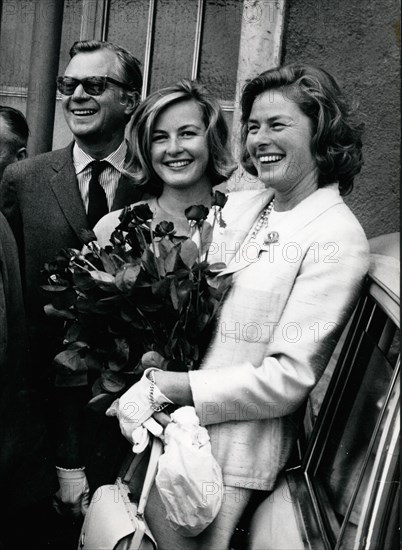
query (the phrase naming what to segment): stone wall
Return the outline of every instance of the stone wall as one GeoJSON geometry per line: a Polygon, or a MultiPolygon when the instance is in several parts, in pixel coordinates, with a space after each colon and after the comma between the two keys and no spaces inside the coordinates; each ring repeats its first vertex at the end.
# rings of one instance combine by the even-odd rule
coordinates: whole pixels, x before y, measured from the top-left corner
{"type": "Polygon", "coordinates": [[[355,179],[355,188],[346,200],[362,224],[369,238],[384,233],[399,231],[400,145],[400,5],[397,0],[336,0],[288,0],[287,4],[282,59],[284,63],[300,61],[318,64],[336,76],[348,96],[358,102],[360,114],[366,126],[364,141],[364,154],[365,162],[361,174],[355,179]]]}

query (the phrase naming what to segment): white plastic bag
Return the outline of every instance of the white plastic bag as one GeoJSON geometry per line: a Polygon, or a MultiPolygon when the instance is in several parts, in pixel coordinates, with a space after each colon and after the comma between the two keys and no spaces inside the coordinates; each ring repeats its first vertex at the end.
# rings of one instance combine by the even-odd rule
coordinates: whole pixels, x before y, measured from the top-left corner
{"type": "Polygon", "coordinates": [[[165,450],[159,461],[156,485],[166,510],[168,520],[173,529],[183,536],[191,537],[196,536],[204,530],[215,518],[222,504],[223,486],[221,469],[212,454],[209,435],[206,429],[200,426],[194,407],[181,407],[171,414],[172,422],[165,428],[165,450]]]}

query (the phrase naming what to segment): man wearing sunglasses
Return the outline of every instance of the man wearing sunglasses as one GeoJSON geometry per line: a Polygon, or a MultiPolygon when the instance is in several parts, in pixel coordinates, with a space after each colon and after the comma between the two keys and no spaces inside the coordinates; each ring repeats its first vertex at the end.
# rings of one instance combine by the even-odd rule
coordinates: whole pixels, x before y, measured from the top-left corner
{"type": "MultiPolygon", "coordinates": [[[[46,299],[41,293],[40,285],[46,282],[41,280],[40,271],[63,248],[82,248],[81,230],[92,228],[100,216],[142,199],[142,193],[123,172],[128,149],[125,139],[125,128],[138,104],[142,85],[142,76],[137,59],[125,49],[108,42],[81,41],[75,43],[70,50],[70,61],[63,75],[57,78],[57,87],[60,94],[66,122],[73,136],[72,143],[66,148],[39,155],[7,167],[0,188],[0,209],[8,220],[18,243],[36,382],[48,405],[48,418],[54,417],[54,404],[52,407],[54,370],[52,360],[58,350],[62,325],[56,325],[54,318],[47,318],[43,309],[46,299]]],[[[76,446],[68,444],[63,466],[73,468],[78,467],[76,446]]]]}

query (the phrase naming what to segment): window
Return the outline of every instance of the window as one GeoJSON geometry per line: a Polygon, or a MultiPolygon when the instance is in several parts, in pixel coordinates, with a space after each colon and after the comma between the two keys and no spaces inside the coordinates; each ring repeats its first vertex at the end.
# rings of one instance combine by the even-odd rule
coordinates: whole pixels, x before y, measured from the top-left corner
{"type": "Polygon", "coordinates": [[[335,354],[336,362],[331,365],[331,376],[316,399],[314,414],[309,409],[306,416],[307,440],[301,448],[302,466],[288,471],[287,477],[292,496],[293,508],[298,519],[298,530],[306,549],[318,548],[328,550],[397,550],[399,546],[399,399],[400,395],[399,318],[399,298],[387,284],[392,278],[387,264],[384,257],[375,259],[382,268],[381,276],[373,269],[353,317],[346,330],[335,354]]]}
{"type": "Polygon", "coordinates": [[[317,497],[330,539],[333,544],[341,537],[346,549],[351,547],[356,535],[364,501],[369,491],[373,489],[371,477],[374,466],[384,451],[383,433],[386,426],[390,429],[390,421],[395,411],[399,362],[395,353],[398,348],[398,329],[369,295],[361,312],[356,334],[360,338],[356,349],[346,358],[336,386],[330,389],[333,393],[330,424],[316,466],[313,458],[306,472],[311,474],[311,483],[317,497]]]}

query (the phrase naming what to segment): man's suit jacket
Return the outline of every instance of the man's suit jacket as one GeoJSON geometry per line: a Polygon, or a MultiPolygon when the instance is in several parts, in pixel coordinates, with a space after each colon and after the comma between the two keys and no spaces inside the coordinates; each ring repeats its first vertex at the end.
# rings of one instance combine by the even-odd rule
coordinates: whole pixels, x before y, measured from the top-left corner
{"type": "MultiPolygon", "coordinates": [[[[81,250],[83,243],[80,237],[81,229],[88,229],[87,217],[79,190],[72,157],[73,143],[66,148],[47,153],[10,165],[5,171],[0,186],[0,208],[10,224],[18,245],[22,275],[23,288],[28,320],[28,327],[35,386],[41,395],[47,422],[54,441],[53,445],[57,460],[64,458],[66,467],[81,466],[79,432],[77,426],[82,425],[84,405],[90,397],[88,387],[74,388],[74,393],[69,392],[70,388],[54,389],[54,368],[51,361],[61,348],[63,332],[63,321],[46,317],[43,307],[48,299],[40,289],[41,280],[40,271],[45,263],[51,261],[62,248],[75,248],[81,250]],[[64,435],[59,441],[59,433],[64,435]]],[[[116,193],[112,209],[119,209],[141,199],[143,194],[127,177],[121,176],[116,193]]]]}
{"type": "Polygon", "coordinates": [[[0,419],[0,488],[3,495],[7,495],[7,511],[11,512],[39,502],[51,495],[57,487],[55,474],[48,459],[49,455],[49,444],[44,427],[44,419],[40,411],[38,397],[33,388],[28,356],[26,327],[16,243],[4,217],[0,212],[0,419]]]}
{"type": "Polygon", "coordinates": [[[297,437],[299,412],[324,370],[341,332],[352,312],[368,267],[368,244],[362,228],[339,194],[337,186],[329,186],[316,191],[291,210],[269,224],[268,231],[279,234],[267,244],[267,230],[262,229],[251,243],[246,237],[262,210],[272,198],[272,190],[232,192],[222,213],[227,226],[225,230],[217,229],[214,233],[209,262],[226,262],[227,268],[223,273],[233,273],[233,284],[223,305],[216,334],[199,370],[190,372],[190,380],[195,407],[202,424],[208,426],[213,454],[221,465],[225,484],[264,490],[272,490],[277,475],[290,457],[297,437]]]}
{"type": "MultiPolygon", "coordinates": [[[[62,248],[74,248],[81,249],[83,244],[80,238],[80,231],[88,226],[87,217],[79,190],[72,158],[72,143],[66,148],[43,154],[33,158],[10,165],[5,171],[0,186],[0,209],[8,220],[18,244],[28,316],[35,318],[42,316],[44,300],[40,292],[40,271],[45,262],[51,261],[62,248]]],[[[118,209],[142,199],[142,192],[127,177],[121,176],[112,209],[118,209]]]]}

